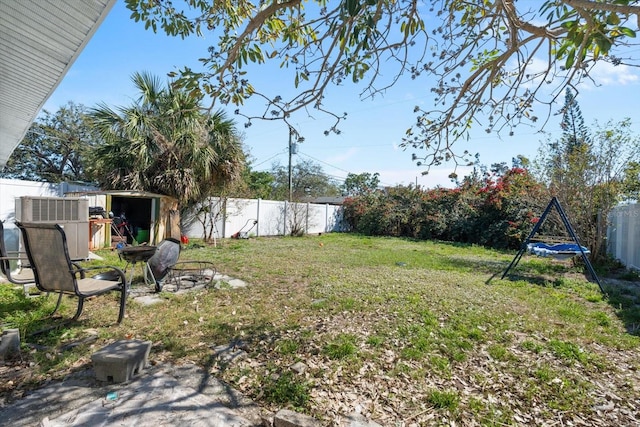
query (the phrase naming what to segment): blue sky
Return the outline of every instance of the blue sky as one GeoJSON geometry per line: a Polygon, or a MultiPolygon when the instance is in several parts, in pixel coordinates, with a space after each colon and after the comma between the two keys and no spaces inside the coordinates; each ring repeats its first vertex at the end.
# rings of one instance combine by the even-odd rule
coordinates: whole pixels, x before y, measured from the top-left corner
{"type": "MultiPolygon", "coordinates": [[[[348,118],[340,126],[341,134],[325,136],[323,132],[332,124],[331,119],[320,114],[297,116],[295,122],[305,139],[293,161],[310,160],[320,164],[326,173],[338,179],[346,177],[347,173],[378,172],[383,185],[418,184],[425,187],[453,186],[447,176],[455,169],[453,164],[432,167],[428,175],[421,175],[425,169],[417,166],[411,159],[412,151],[398,148],[405,132],[415,120],[413,109],[415,105],[430,106],[432,99],[427,81],[404,79],[383,95],[371,100],[360,100],[358,88],[349,84],[329,90],[326,100],[327,106],[337,112],[348,112],[348,118]]],[[[92,107],[99,103],[115,106],[129,105],[136,94],[130,79],[134,72],[148,71],[161,77],[186,65],[197,68],[197,58],[204,56],[213,39],[188,39],[172,38],[144,30],[144,25],[131,20],[123,1],[119,0],[45,105],[45,110],[54,111],[69,101],[92,107]]],[[[640,72],[630,68],[603,65],[594,72],[599,86],[587,83],[581,85],[578,99],[586,124],[631,117],[636,133],[640,133],[640,91],[640,72]]],[[[520,127],[512,137],[488,135],[479,128],[469,142],[455,144],[460,152],[466,149],[480,154],[481,163],[510,162],[512,158],[521,154],[533,159],[546,136],[538,133],[536,128],[520,127]]],[[[242,117],[238,117],[239,128],[244,134],[244,142],[252,156],[254,170],[269,170],[275,161],[285,166],[288,161],[288,127],[279,121],[255,122],[245,130],[242,117]]],[[[293,90],[293,81],[282,78],[282,71],[261,65],[256,79],[285,94],[293,90]]],[[[544,130],[554,137],[560,136],[559,117],[551,117],[544,130]]],[[[224,108],[232,118],[235,107],[224,108]]],[[[261,104],[248,104],[248,108],[261,109],[261,104]]],[[[458,173],[462,175],[469,169],[459,168],[458,173]]]]}

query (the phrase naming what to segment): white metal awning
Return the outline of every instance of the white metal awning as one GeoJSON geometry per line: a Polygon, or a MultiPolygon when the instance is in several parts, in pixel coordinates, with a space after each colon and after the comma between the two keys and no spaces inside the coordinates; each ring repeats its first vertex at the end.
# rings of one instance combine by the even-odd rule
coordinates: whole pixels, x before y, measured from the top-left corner
{"type": "Polygon", "coordinates": [[[114,5],[117,0],[0,0],[0,168],[4,167],[13,150],[21,141],[46,101],[60,83],[71,66],[114,5]]]}

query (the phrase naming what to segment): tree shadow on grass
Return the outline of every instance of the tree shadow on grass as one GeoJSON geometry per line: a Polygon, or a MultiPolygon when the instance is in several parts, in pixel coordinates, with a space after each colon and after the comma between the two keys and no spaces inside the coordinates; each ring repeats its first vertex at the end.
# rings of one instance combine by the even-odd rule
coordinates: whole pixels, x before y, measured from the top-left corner
{"type": "MultiPolygon", "coordinates": [[[[632,335],[640,336],[640,281],[627,281],[599,275],[602,297],[614,310],[616,315],[623,323],[627,332],[632,335]]],[[[518,264],[517,269],[511,269],[509,274],[504,278],[513,281],[524,281],[537,286],[560,288],[564,285],[564,275],[577,273],[580,267],[557,264],[546,267],[538,262],[518,264]]],[[[508,264],[504,264],[500,271],[494,270],[493,274],[485,283],[490,284],[493,279],[501,279],[508,264]]],[[[597,283],[586,270],[578,274],[584,275],[584,279],[592,283],[597,283]]]]}
{"type": "Polygon", "coordinates": [[[71,332],[76,326],[81,326],[81,322],[58,315],[52,315],[58,296],[45,294],[33,297],[27,297],[21,289],[5,290],[0,291],[0,325],[1,329],[12,328],[19,329],[21,338],[26,344],[35,349],[41,349],[54,348],[59,345],[70,344],[63,342],[65,336],[72,336],[77,338],[75,331],[71,332]]]}
{"type": "MultiPolygon", "coordinates": [[[[202,365],[188,364],[154,363],[126,383],[101,382],[97,380],[89,362],[66,370],[65,379],[58,379],[41,384],[25,384],[27,392],[17,390],[15,399],[8,390],[0,398],[6,398],[7,405],[0,409],[2,419],[8,423],[28,421],[28,425],[37,425],[45,417],[54,418],[72,410],[79,409],[79,414],[85,416],[83,425],[98,425],[132,417],[155,416],[160,413],[165,413],[180,419],[181,414],[192,414],[199,410],[202,416],[216,414],[220,411],[221,405],[239,411],[242,417],[253,419],[255,426],[260,418],[260,409],[256,404],[219,378],[220,374],[237,362],[238,358],[230,357],[244,351],[250,351],[254,344],[263,340],[277,339],[279,333],[266,323],[255,323],[242,329],[244,333],[242,338],[234,324],[220,322],[215,324],[209,338],[210,342],[228,342],[226,351],[222,351],[220,346],[211,345],[211,351],[202,365]],[[105,398],[109,393],[117,397],[113,404],[124,408],[120,411],[114,411],[105,422],[105,413],[91,410],[99,403],[105,404],[105,398]],[[168,398],[163,392],[162,400],[158,398],[159,390],[174,390],[168,398]],[[141,401],[137,396],[153,395],[154,399],[141,401]]],[[[172,351],[162,344],[152,346],[150,361],[159,352],[172,351]]],[[[64,351],[64,347],[58,346],[52,352],[64,351]]],[[[172,362],[171,357],[165,361],[172,362]]],[[[54,331],[47,334],[58,334],[54,331]]],[[[86,346],[89,342],[81,342],[86,346]]]]}
{"type": "MultiPolygon", "coordinates": [[[[291,328],[274,328],[273,324],[265,322],[259,322],[244,326],[240,335],[235,325],[222,322],[213,325],[214,329],[212,340],[223,344],[211,346],[213,352],[204,360],[203,373],[199,385],[195,388],[201,392],[205,391],[213,377],[211,372],[219,372],[215,376],[220,376],[240,360],[256,352],[266,353],[275,352],[279,342],[291,332],[291,328]]],[[[285,388],[280,389],[277,398],[282,400],[278,403],[300,407],[300,400],[306,386],[302,384],[295,384],[298,380],[297,376],[291,379],[285,388]]],[[[241,408],[247,405],[247,399],[232,389],[230,385],[225,385],[227,398],[224,404],[231,408],[241,408]]],[[[262,387],[259,386],[261,398],[271,402],[273,397],[269,391],[275,382],[279,381],[281,375],[286,375],[288,371],[277,372],[277,379],[265,378],[262,387]]]]}
{"type": "Polygon", "coordinates": [[[619,319],[623,322],[628,333],[633,335],[640,336],[640,282],[635,282],[612,279],[605,279],[603,286],[607,295],[607,300],[614,309],[619,319]]]}
{"type": "MultiPolygon", "coordinates": [[[[508,266],[510,261],[505,259],[488,259],[484,257],[476,256],[445,256],[440,262],[441,265],[460,271],[478,273],[492,274],[492,278],[501,276],[508,266]]],[[[518,274],[525,276],[536,276],[547,277],[560,275],[570,271],[575,271],[575,267],[571,267],[558,263],[546,263],[535,260],[526,260],[518,264],[518,274]]]]}
{"type": "Polygon", "coordinates": [[[38,297],[27,298],[24,294],[22,287],[14,287],[10,284],[0,283],[0,322],[1,322],[10,315],[19,311],[27,311],[37,308],[42,304],[38,297]]]}

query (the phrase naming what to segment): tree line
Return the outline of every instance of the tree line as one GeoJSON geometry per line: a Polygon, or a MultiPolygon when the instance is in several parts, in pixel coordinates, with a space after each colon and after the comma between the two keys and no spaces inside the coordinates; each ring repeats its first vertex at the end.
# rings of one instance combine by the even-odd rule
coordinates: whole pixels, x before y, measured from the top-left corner
{"type": "MultiPolygon", "coordinates": [[[[398,236],[478,244],[498,248],[518,248],[530,233],[553,196],[558,198],[582,244],[587,245],[595,262],[606,257],[607,217],[615,205],[624,200],[637,200],[640,196],[640,138],[631,131],[631,123],[629,119],[586,127],[574,93],[568,89],[562,110],[562,135],[558,140],[550,139],[543,143],[536,158],[532,161],[521,156],[513,160],[510,167],[504,162],[486,167],[476,163],[473,173],[460,179],[455,176],[456,188],[423,189],[411,186],[400,186],[369,191],[345,201],[345,218],[353,230],[364,234],[398,236]]],[[[570,239],[561,220],[554,212],[542,226],[539,236],[570,239]]]]}

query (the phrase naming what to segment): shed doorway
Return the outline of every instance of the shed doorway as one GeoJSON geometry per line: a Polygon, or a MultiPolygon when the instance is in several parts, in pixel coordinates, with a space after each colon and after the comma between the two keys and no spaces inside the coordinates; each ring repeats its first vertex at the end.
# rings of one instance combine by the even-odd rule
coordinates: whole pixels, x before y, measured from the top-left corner
{"type": "Polygon", "coordinates": [[[127,239],[127,243],[131,244],[135,242],[139,244],[150,242],[150,231],[152,227],[151,220],[154,216],[152,213],[152,199],[144,197],[130,197],[113,195],[111,198],[111,211],[114,216],[114,221],[118,219],[123,234],[127,239]]]}

